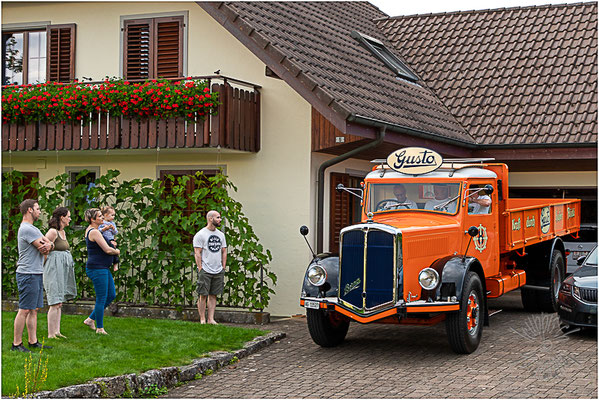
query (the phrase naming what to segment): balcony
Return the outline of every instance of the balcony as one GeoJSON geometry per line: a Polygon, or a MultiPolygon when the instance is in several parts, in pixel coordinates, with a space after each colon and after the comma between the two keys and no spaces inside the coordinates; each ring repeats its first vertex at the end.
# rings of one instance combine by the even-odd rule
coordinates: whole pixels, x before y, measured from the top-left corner
{"type": "Polygon", "coordinates": [[[221,76],[193,77],[207,80],[212,92],[219,93],[220,104],[217,109],[217,115],[207,117],[204,121],[190,122],[178,118],[161,120],[149,119],[139,120],[100,114],[94,115],[90,123],[73,123],[51,124],[36,122],[22,124],[2,124],[2,151],[87,150],[122,149],[180,148],[221,148],[255,153],[260,150],[260,97],[259,86],[231,78],[221,76]]]}

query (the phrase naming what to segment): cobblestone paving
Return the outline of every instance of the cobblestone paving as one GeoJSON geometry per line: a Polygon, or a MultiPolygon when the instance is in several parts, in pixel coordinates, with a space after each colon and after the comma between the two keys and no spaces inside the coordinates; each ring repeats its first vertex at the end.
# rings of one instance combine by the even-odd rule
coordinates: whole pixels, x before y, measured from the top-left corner
{"type": "Polygon", "coordinates": [[[175,398],[597,398],[597,331],[584,331],[565,336],[559,331],[556,314],[532,314],[524,312],[517,292],[489,302],[490,308],[504,310],[491,317],[491,326],[485,328],[481,345],[472,355],[456,355],[449,348],[443,323],[430,327],[404,326],[375,324],[363,325],[352,323],[346,340],[341,346],[330,349],[321,348],[313,343],[308,332],[305,318],[293,318],[272,323],[264,329],[285,331],[287,338],[212,375],[171,390],[166,397],[175,398]]]}

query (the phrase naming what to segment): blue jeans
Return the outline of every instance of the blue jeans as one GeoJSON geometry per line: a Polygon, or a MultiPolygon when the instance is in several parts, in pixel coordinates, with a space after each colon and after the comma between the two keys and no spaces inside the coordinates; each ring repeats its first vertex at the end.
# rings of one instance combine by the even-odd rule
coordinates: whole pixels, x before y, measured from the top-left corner
{"type": "Polygon", "coordinates": [[[103,328],[104,309],[115,299],[116,295],[114,281],[111,273],[109,269],[96,269],[86,268],[86,273],[93,283],[96,295],[95,307],[89,317],[92,320],[96,321],[96,328],[103,328]]]}

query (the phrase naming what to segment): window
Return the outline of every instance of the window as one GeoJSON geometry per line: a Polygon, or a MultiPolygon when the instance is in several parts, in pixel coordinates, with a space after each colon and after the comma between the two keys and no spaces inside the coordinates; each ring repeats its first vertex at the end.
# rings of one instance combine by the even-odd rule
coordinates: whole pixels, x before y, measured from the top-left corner
{"type": "MultiPolygon", "coordinates": [[[[95,185],[94,183],[99,174],[99,167],[79,167],[75,168],[67,168],[67,171],[69,179],[69,189],[67,193],[71,193],[75,188],[83,186],[87,190],[95,185]]],[[[66,205],[70,208],[74,226],[84,226],[87,224],[84,218],[85,210],[91,207],[90,203],[92,199],[86,197],[87,201],[82,203],[73,203],[67,194],[66,205]]]]}
{"type": "MultiPolygon", "coordinates": [[[[39,176],[37,172],[21,172],[22,176],[19,180],[19,178],[12,182],[11,188],[11,195],[8,197],[9,201],[2,204],[3,209],[8,209],[8,219],[3,219],[2,224],[2,228],[4,231],[8,231],[8,235],[7,240],[12,240],[15,235],[15,229],[18,230],[18,225],[14,226],[12,224],[8,225],[11,218],[20,213],[20,204],[16,199],[20,199],[19,190],[24,190],[19,186],[30,186],[35,179],[39,182],[39,176]]],[[[28,189],[30,191],[22,193],[24,199],[30,198],[33,199],[38,199],[37,189],[35,187],[28,189]]],[[[2,170],[2,180],[6,180],[6,174],[10,172],[2,170]]]]}
{"type": "Polygon", "coordinates": [[[466,194],[468,201],[468,214],[472,215],[477,214],[483,214],[487,215],[492,213],[492,199],[490,194],[484,190],[485,185],[470,185],[470,186],[466,194]]]}
{"type": "Polygon", "coordinates": [[[356,31],[352,31],[351,36],[358,41],[374,55],[381,60],[384,64],[401,78],[414,82],[418,80],[418,77],[396,56],[381,42],[374,38],[367,36],[356,31]]]}
{"type": "Polygon", "coordinates": [[[183,16],[136,19],[124,20],[124,41],[123,74],[125,79],[139,79],[170,78],[183,76],[183,35],[184,21],[183,16]]]}
{"type": "Polygon", "coordinates": [[[67,82],[74,80],[74,58],[75,24],[66,25],[50,25],[42,29],[20,30],[5,30],[2,34],[3,76],[2,85],[15,84],[19,85],[41,83],[46,81],[67,82]]]}
{"type": "MultiPolygon", "coordinates": [[[[188,169],[184,170],[160,170],[160,179],[163,183],[165,187],[165,195],[172,194],[173,181],[167,178],[168,175],[173,175],[175,184],[179,177],[188,176],[193,176],[188,181],[183,195],[186,199],[186,205],[184,209],[181,209],[183,216],[190,216],[193,214],[200,214],[203,218],[208,210],[204,205],[193,202],[191,197],[197,187],[195,180],[195,176],[196,172],[202,172],[203,174],[202,181],[207,182],[207,178],[215,176],[219,171],[215,169],[198,170],[200,169],[188,169]]],[[[178,231],[181,235],[182,239],[185,243],[191,243],[195,232],[188,232],[182,229],[178,231]]]]}

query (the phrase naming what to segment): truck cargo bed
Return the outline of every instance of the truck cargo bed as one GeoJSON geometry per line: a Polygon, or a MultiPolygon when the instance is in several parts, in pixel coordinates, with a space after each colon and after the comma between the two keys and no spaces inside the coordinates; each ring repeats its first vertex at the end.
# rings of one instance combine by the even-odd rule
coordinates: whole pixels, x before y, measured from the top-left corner
{"type": "Polygon", "coordinates": [[[580,200],[576,199],[508,199],[505,210],[500,217],[500,228],[503,239],[499,247],[502,253],[520,249],[544,241],[576,232],[580,229],[580,200]]]}

